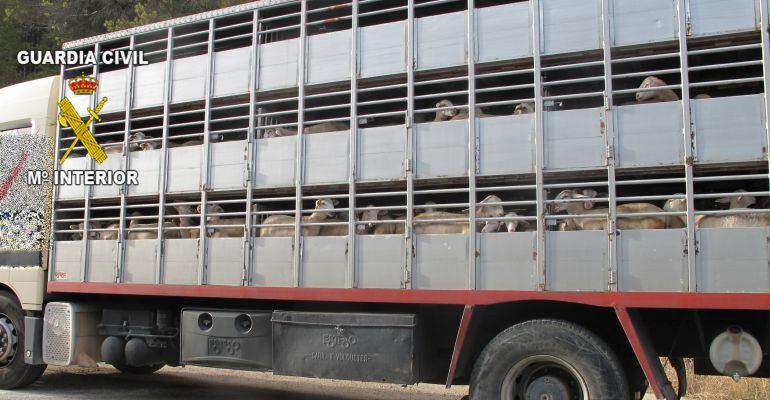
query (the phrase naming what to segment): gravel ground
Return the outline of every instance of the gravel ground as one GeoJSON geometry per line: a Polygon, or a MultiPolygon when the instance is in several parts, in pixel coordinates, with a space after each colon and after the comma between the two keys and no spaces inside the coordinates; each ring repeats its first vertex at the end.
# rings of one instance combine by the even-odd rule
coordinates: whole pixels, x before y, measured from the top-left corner
{"type": "Polygon", "coordinates": [[[146,376],[124,375],[111,367],[107,366],[93,369],[49,367],[44,375],[34,384],[24,389],[13,391],[0,391],[0,400],[32,400],[53,399],[57,400],[96,399],[120,400],[169,399],[179,400],[183,399],[272,400],[458,400],[469,391],[467,386],[458,386],[448,390],[440,385],[420,385],[403,387],[398,385],[310,379],[274,376],[269,373],[224,370],[195,367],[167,367],[154,374],[146,376]]]}

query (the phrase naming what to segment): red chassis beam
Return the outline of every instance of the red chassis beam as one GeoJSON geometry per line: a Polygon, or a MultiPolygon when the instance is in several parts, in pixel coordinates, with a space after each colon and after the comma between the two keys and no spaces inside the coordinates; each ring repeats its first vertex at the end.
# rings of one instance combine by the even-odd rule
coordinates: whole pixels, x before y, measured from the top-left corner
{"type": "Polygon", "coordinates": [[[770,310],[770,293],[663,293],[641,292],[574,292],[518,291],[452,290],[391,289],[339,289],[223,286],[215,285],[188,285],[58,282],[49,282],[46,289],[50,293],[72,293],[207,298],[250,299],[307,301],[392,303],[482,305],[531,300],[568,302],[603,307],[650,308],[695,309],[721,309],[770,310]]]}

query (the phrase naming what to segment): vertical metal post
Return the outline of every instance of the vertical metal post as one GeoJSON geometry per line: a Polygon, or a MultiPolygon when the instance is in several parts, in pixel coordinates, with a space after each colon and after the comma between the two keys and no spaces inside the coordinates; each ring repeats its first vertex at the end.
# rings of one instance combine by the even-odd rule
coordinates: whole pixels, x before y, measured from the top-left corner
{"type": "Polygon", "coordinates": [[[168,139],[170,116],[169,118],[173,75],[173,49],[174,45],[173,28],[169,27],[167,34],[167,43],[166,56],[165,77],[163,97],[163,119],[159,181],[158,221],[156,262],[154,282],[160,285],[163,276],[164,250],[164,232],[165,200],[165,193],[167,189],[168,161],[169,156],[168,139]]]}
{"type": "Polygon", "coordinates": [[[348,180],[349,190],[348,213],[349,217],[347,254],[348,258],[347,287],[357,287],[356,264],[356,188],[355,184],[357,174],[358,132],[357,94],[358,86],[357,82],[358,74],[358,0],[352,0],[351,5],[351,37],[350,66],[350,132],[349,163],[349,176],[348,180]]]}
{"type": "Polygon", "coordinates": [[[693,144],[694,135],[691,120],[689,85],[689,77],[688,73],[689,67],[687,45],[687,21],[686,0],[677,0],[678,28],[678,37],[680,61],[681,87],[682,96],[681,96],[683,116],[684,164],[685,172],[687,211],[687,248],[688,270],[688,290],[692,292],[697,291],[696,282],[696,258],[697,248],[694,209],[693,163],[695,158],[693,144]]]}
{"type": "Polygon", "coordinates": [[[476,122],[475,73],[476,49],[475,42],[475,0],[467,0],[466,27],[468,82],[467,80],[468,90],[467,94],[468,102],[468,177],[469,215],[468,268],[468,289],[476,289],[477,249],[476,208],[477,137],[476,132],[477,120],[476,122]]]}
{"type": "MultiPolygon", "coordinates": [[[[131,169],[129,147],[130,149],[131,115],[133,88],[134,64],[132,59],[127,67],[126,74],[125,102],[124,113],[125,118],[124,125],[123,156],[123,160],[124,170],[127,171],[131,169]]],[[[120,202],[118,240],[117,250],[118,250],[115,274],[115,283],[121,283],[123,279],[123,274],[125,259],[125,230],[127,226],[126,217],[127,216],[126,199],[130,187],[126,184],[120,188],[120,202]]],[[[129,40],[129,50],[133,51],[135,46],[136,37],[132,35],[129,40]]]]}
{"type": "MultiPolygon", "coordinates": [[[[768,83],[768,79],[770,79],[770,41],[768,29],[770,29],[770,25],[768,22],[768,18],[770,17],[768,5],[768,0],[760,0],[760,29],[762,48],[762,55],[763,77],[765,116],[764,120],[767,140],[770,144],[770,97],[768,83]]],[[[768,163],[770,163],[770,151],[767,151],[768,163]]],[[[770,183],[770,169],[768,175],[769,185],[770,183]]],[[[770,187],[768,189],[770,192],[770,187]]]]}
{"type": "Polygon", "coordinates": [[[259,30],[259,9],[254,9],[253,14],[251,64],[249,74],[249,122],[247,136],[246,177],[246,213],[244,219],[244,266],[242,280],[243,286],[249,286],[251,282],[253,263],[253,248],[251,230],[252,215],[253,187],[253,177],[255,146],[256,134],[255,117],[256,100],[259,48],[258,32],[259,30]]]}
{"type": "Polygon", "coordinates": [[[307,2],[301,1],[300,35],[298,58],[298,83],[297,138],[295,180],[295,225],[293,255],[293,269],[292,273],[293,283],[294,287],[299,287],[301,283],[300,275],[301,271],[302,255],[302,234],[301,230],[302,214],[302,187],[304,171],[304,113],[305,79],[306,70],[305,66],[306,50],[306,32],[307,10],[307,2]]]}
{"type": "Polygon", "coordinates": [[[405,118],[406,130],[406,151],[405,168],[407,196],[407,204],[405,222],[405,235],[406,247],[405,268],[403,272],[402,288],[407,289],[413,288],[412,276],[415,246],[415,238],[413,232],[414,206],[414,176],[413,171],[414,149],[414,98],[415,94],[414,85],[414,71],[416,62],[415,53],[415,40],[414,25],[415,21],[414,0],[408,0],[407,27],[407,111],[405,118]]]}
{"type": "MultiPolygon", "coordinates": [[[[89,246],[90,248],[89,239],[90,207],[91,186],[84,184],[84,211],[83,232],[81,253],[82,269],[81,282],[86,282],[89,271],[89,246]]],[[[97,80],[99,77],[99,62],[101,50],[101,44],[96,42],[94,51],[96,56],[96,61],[93,67],[92,74],[97,80]]],[[[95,108],[98,101],[98,91],[91,97],[91,107],[95,108]]],[[[86,156],[89,170],[94,170],[94,161],[92,157],[86,156]]],[[[96,133],[95,128],[96,122],[94,119],[89,128],[92,133],[96,133]]]]}
{"type": "MultiPolygon", "coordinates": [[[[57,209],[56,204],[58,196],[58,185],[52,184],[51,212],[50,227],[50,233],[48,257],[48,264],[49,268],[56,268],[55,262],[56,240],[56,229],[57,209]]],[[[52,170],[54,173],[60,169],[59,158],[62,128],[54,116],[52,121],[56,126],[56,133],[54,139],[54,165],[52,170]]],[[[57,100],[61,100],[64,96],[66,88],[65,71],[63,64],[60,69],[59,95],[57,100]]],[[[54,280],[55,272],[49,269],[48,278],[49,282],[54,280]]]]}
{"type": "Polygon", "coordinates": [[[541,23],[540,0],[531,0],[530,5],[530,11],[532,34],[535,112],[535,141],[536,149],[535,164],[537,223],[536,258],[537,290],[546,290],[545,235],[545,200],[543,170],[544,164],[544,115],[541,68],[541,48],[540,29],[541,23]]]}
{"type": "Polygon", "coordinates": [[[618,291],[618,267],[617,223],[615,171],[615,138],[617,134],[614,122],[613,85],[612,78],[612,61],[611,52],[612,44],[610,0],[602,0],[602,23],[603,45],[604,77],[604,126],[606,145],[606,154],[608,189],[608,222],[607,226],[608,242],[608,291],[618,291]]]}
{"type": "Polygon", "coordinates": [[[200,228],[201,229],[199,241],[199,284],[202,285],[207,281],[207,231],[206,227],[207,221],[208,190],[210,147],[210,127],[209,127],[211,112],[211,90],[213,77],[214,29],[214,19],[209,20],[209,28],[207,50],[208,50],[207,71],[206,79],[204,89],[204,116],[202,154],[201,177],[201,185],[200,189],[201,197],[200,228]]]}

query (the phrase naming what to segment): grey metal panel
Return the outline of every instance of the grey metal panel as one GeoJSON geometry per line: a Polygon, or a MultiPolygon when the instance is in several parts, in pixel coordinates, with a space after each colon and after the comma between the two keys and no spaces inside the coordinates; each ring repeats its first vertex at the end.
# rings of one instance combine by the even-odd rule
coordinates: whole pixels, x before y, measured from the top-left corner
{"type": "Polygon", "coordinates": [[[528,1],[476,9],[477,24],[476,49],[478,61],[485,62],[526,57],[532,55],[532,47],[529,5],[528,1]]]}
{"type": "Polygon", "coordinates": [[[117,241],[109,240],[89,240],[88,248],[88,267],[85,282],[105,282],[110,283],[114,282],[115,269],[117,261],[117,241]]]}
{"type": "Polygon", "coordinates": [[[688,279],[686,248],[686,231],[681,229],[658,230],[627,230],[619,231],[618,249],[619,253],[618,261],[619,287],[620,291],[675,292],[687,291],[688,279]]]}
{"type": "Polygon", "coordinates": [[[577,231],[565,232],[547,231],[546,236],[546,264],[547,290],[558,291],[606,291],[608,287],[608,251],[607,234],[603,231],[577,231]]]}
{"type": "Polygon", "coordinates": [[[260,50],[259,59],[260,66],[259,73],[259,90],[265,90],[295,86],[298,80],[298,58],[299,38],[270,43],[259,45],[260,50]]]}
{"type": "Polygon", "coordinates": [[[173,60],[173,78],[171,92],[171,102],[174,103],[203,99],[204,95],[205,82],[207,74],[207,70],[208,54],[201,55],[178,59],[173,60]]]}
{"type": "Polygon", "coordinates": [[[163,101],[165,74],[165,67],[166,61],[153,64],[137,66],[134,70],[134,79],[133,108],[139,108],[162,105],[163,101]]]}
{"type": "Polygon", "coordinates": [[[696,132],[696,162],[727,162],[750,161],[764,161],[766,157],[767,140],[765,131],[763,94],[754,95],[691,100],[694,125],[696,132]]]}
{"type": "Polygon", "coordinates": [[[415,125],[416,145],[416,178],[429,178],[453,176],[466,176],[468,171],[468,146],[467,142],[468,136],[468,128],[467,121],[459,120],[455,121],[449,121],[419,124],[415,125]]]}
{"type": "Polygon", "coordinates": [[[287,287],[292,286],[293,237],[255,237],[253,242],[254,264],[251,269],[251,284],[255,286],[282,287],[287,287]]]}
{"type": "Polygon", "coordinates": [[[717,34],[723,34],[736,31],[742,31],[759,29],[759,7],[758,0],[689,0],[689,11],[691,19],[691,31],[693,36],[697,36],[717,34]]]}
{"type": "Polygon", "coordinates": [[[417,69],[428,69],[448,67],[466,63],[467,52],[466,33],[466,13],[462,11],[415,19],[415,26],[417,69]]]}
{"type": "Polygon", "coordinates": [[[207,238],[207,264],[206,283],[212,285],[233,285],[240,286],[242,283],[242,276],[244,268],[244,239],[239,237],[234,238],[207,238]]]}
{"type": "Polygon", "coordinates": [[[697,255],[697,266],[696,270],[698,292],[770,292],[770,279],[768,265],[768,231],[764,228],[721,228],[719,229],[698,229],[698,235],[699,251],[697,255]]]}
{"type": "Polygon", "coordinates": [[[582,168],[603,166],[605,162],[605,141],[603,135],[603,110],[599,108],[546,112],[544,116],[545,132],[545,165],[546,169],[582,168]]]}
{"type": "Polygon", "coordinates": [[[248,92],[249,78],[251,63],[251,47],[245,47],[218,52],[214,54],[215,62],[214,66],[213,89],[213,96],[216,97],[230,95],[240,94],[248,92]]]}
{"type": "Polygon", "coordinates": [[[541,45],[544,54],[563,53],[601,48],[601,26],[600,22],[601,12],[601,0],[585,0],[581,1],[569,0],[542,0],[540,4],[542,9],[541,13],[542,25],[541,45]]]}
{"type": "Polygon", "coordinates": [[[159,183],[159,169],[161,150],[148,150],[146,151],[138,151],[130,152],[129,156],[131,169],[136,170],[138,175],[137,178],[137,185],[128,186],[128,194],[132,195],[151,194],[158,193],[159,183]]]}
{"type": "Polygon", "coordinates": [[[349,131],[343,131],[339,132],[330,132],[306,135],[304,139],[305,151],[305,161],[304,163],[305,173],[303,177],[305,183],[309,184],[332,183],[340,183],[348,181],[349,149],[349,131]]]}
{"type": "MultiPolygon", "coordinates": [[[[108,154],[108,156],[101,164],[97,163],[94,163],[94,170],[99,170],[112,171],[123,170],[123,158],[121,154],[108,154]]],[[[91,188],[91,197],[119,197],[119,190],[120,186],[116,185],[93,185],[91,188]]]]}
{"type": "Polygon", "coordinates": [[[478,289],[485,290],[537,290],[536,268],[534,255],[536,251],[536,232],[506,232],[502,233],[477,234],[479,256],[478,258],[476,284],[478,289]]]}
{"type": "Polygon", "coordinates": [[[246,172],[247,143],[244,139],[243,141],[231,141],[211,144],[211,163],[210,184],[213,189],[226,189],[245,188],[246,172]]]}
{"type": "Polygon", "coordinates": [[[357,256],[356,269],[357,287],[364,288],[389,288],[396,289],[401,288],[405,261],[405,238],[401,235],[356,235],[356,248],[357,256]]]}
{"type": "Polygon", "coordinates": [[[361,77],[381,76],[406,72],[406,21],[400,21],[391,23],[368,26],[359,29],[359,56],[360,60],[359,73],[361,77]]]}
{"type": "Polygon", "coordinates": [[[684,152],[682,134],[683,125],[682,118],[681,101],[646,104],[627,105],[615,108],[615,118],[618,135],[617,154],[617,166],[622,167],[656,166],[680,164],[684,158],[684,152]]]}
{"type": "Polygon", "coordinates": [[[413,269],[413,288],[418,289],[467,289],[468,243],[468,234],[421,234],[415,236],[415,259],[413,269]]]}
{"type": "Polygon", "coordinates": [[[82,241],[55,241],[55,251],[52,280],[59,282],[81,282],[82,241]]]}
{"type": "Polygon", "coordinates": [[[359,153],[357,164],[358,179],[364,181],[390,179],[404,179],[404,173],[406,128],[403,124],[398,126],[390,126],[359,129],[357,146],[359,153]]]}
{"type": "Polygon", "coordinates": [[[125,108],[127,69],[121,69],[99,74],[99,78],[98,94],[99,98],[107,97],[108,99],[103,108],[101,113],[108,113],[118,111],[123,111],[125,108]]]}
{"type": "Polygon", "coordinates": [[[197,284],[197,272],[199,248],[199,239],[164,239],[164,255],[163,259],[164,263],[161,280],[162,284],[193,285],[197,284]]]}
{"type": "Polygon", "coordinates": [[[612,0],[612,23],[613,45],[620,46],[671,40],[675,40],[677,36],[677,21],[676,0],[612,0]]]}
{"type": "Polygon", "coordinates": [[[294,186],[296,150],[296,136],[280,137],[265,139],[258,139],[256,142],[256,164],[255,187],[294,186]]]}
{"type": "Polygon", "coordinates": [[[302,238],[303,242],[303,262],[300,280],[302,287],[332,288],[345,288],[345,276],[347,261],[347,236],[318,236],[314,237],[308,236],[302,238]]]}
{"type": "MultiPolygon", "coordinates": [[[[58,185],[58,199],[64,200],[65,199],[83,199],[85,195],[85,185],[76,185],[72,184],[70,185],[58,185]]],[[[59,169],[63,171],[70,170],[83,170],[88,169],[88,163],[90,160],[90,156],[82,157],[76,157],[70,156],[64,163],[59,166],[59,169]]]]}
{"type": "MultiPolygon", "coordinates": [[[[153,239],[132,239],[130,240],[125,240],[125,252],[123,270],[123,282],[130,283],[155,283],[155,264],[158,248],[157,240],[153,239]]],[[[97,241],[92,241],[92,245],[97,241]]],[[[106,241],[98,241],[99,242],[108,242],[106,241]]],[[[114,261],[112,266],[114,269],[114,261]]]]}
{"type": "Polygon", "coordinates": [[[529,114],[482,118],[478,119],[479,151],[479,168],[478,175],[493,175],[523,173],[534,173],[534,114],[529,114]]]}
{"type": "Polygon", "coordinates": [[[308,39],[308,56],[307,83],[311,84],[333,82],[350,79],[350,50],[351,34],[350,30],[345,30],[331,33],[309,36],[308,39]]]}
{"type": "Polygon", "coordinates": [[[201,155],[202,151],[201,146],[188,146],[168,149],[168,155],[169,159],[167,173],[167,191],[171,192],[200,191],[201,177],[201,155]]]}

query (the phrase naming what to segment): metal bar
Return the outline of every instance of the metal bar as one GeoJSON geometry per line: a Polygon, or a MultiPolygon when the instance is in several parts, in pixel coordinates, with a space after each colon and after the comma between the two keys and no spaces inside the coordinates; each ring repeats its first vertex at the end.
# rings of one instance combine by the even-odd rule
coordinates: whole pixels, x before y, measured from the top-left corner
{"type": "Polygon", "coordinates": [[[696,284],[696,238],[694,208],[693,163],[695,158],[693,141],[695,133],[691,123],[688,64],[687,45],[687,12],[685,0],[677,0],[678,39],[681,74],[681,83],[682,91],[681,96],[683,115],[684,165],[685,169],[687,206],[687,215],[686,219],[687,239],[688,283],[688,291],[693,292],[697,291],[696,284]]]}
{"type": "MultiPolygon", "coordinates": [[[[753,44],[740,45],[723,47],[701,49],[697,50],[689,50],[688,53],[690,55],[697,55],[710,54],[729,51],[733,51],[755,49],[762,47],[761,43],[755,43],[753,44]]],[[[763,0],[760,0],[760,4],[763,0]]],[[[762,6],[762,4],[759,5],[762,6]]]]}
{"type": "Polygon", "coordinates": [[[691,88],[704,87],[711,86],[726,85],[747,83],[758,82],[762,82],[764,78],[762,77],[757,77],[753,78],[731,79],[730,80],[714,81],[700,82],[690,83],[689,86],[691,88]]]}
{"type": "Polygon", "coordinates": [[[405,265],[402,277],[402,289],[413,289],[412,275],[415,251],[415,240],[413,232],[414,204],[414,176],[412,165],[415,158],[415,123],[414,119],[415,111],[414,99],[415,93],[415,69],[416,65],[415,42],[415,0],[407,0],[407,72],[407,109],[405,121],[406,127],[405,171],[406,179],[406,200],[407,206],[405,220],[405,265]]]}
{"type": "Polygon", "coordinates": [[[158,284],[162,283],[164,258],[164,238],[165,194],[168,185],[167,178],[167,171],[169,164],[168,136],[169,132],[171,93],[173,82],[173,48],[174,41],[173,28],[168,28],[168,40],[166,65],[163,98],[163,117],[161,142],[162,142],[159,179],[159,196],[157,234],[157,245],[156,260],[154,282],[158,284]]]}
{"type": "Polygon", "coordinates": [[[246,214],[244,218],[244,264],[242,278],[242,285],[247,286],[252,285],[251,278],[253,274],[254,254],[254,250],[251,225],[253,221],[252,211],[253,195],[253,177],[255,173],[256,135],[256,122],[255,117],[256,111],[256,97],[258,85],[259,45],[259,38],[258,34],[260,21],[259,20],[260,16],[259,9],[255,9],[252,14],[252,23],[251,63],[249,71],[249,120],[248,124],[245,168],[246,182],[246,214]]]}
{"type": "MultiPolygon", "coordinates": [[[[770,88],[767,86],[770,79],[770,36],[770,23],[767,21],[770,16],[770,9],[768,0],[759,0],[760,22],[760,28],[762,52],[763,83],[764,113],[764,122],[765,126],[767,143],[770,143],[770,88]]],[[[770,185],[770,167],[767,176],[765,177],[770,185]]],[[[769,166],[770,166],[770,152],[766,152],[769,166]]],[[[770,191],[769,185],[768,191],[770,191]]]]}
{"type": "Polygon", "coordinates": [[[543,170],[544,164],[544,116],[542,79],[541,56],[541,40],[540,36],[541,22],[541,0],[531,0],[530,5],[530,15],[532,34],[533,63],[535,92],[535,144],[536,148],[535,161],[535,179],[537,208],[536,206],[537,222],[536,259],[535,273],[537,278],[537,290],[544,291],[546,287],[545,232],[545,194],[543,170]]]}
{"type": "Polygon", "coordinates": [[[608,202],[608,217],[609,221],[607,225],[608,243],[608,291],[617,291],[619,275],[618,262],[618,248],[616,230],[617,205],[615,181],[615,145],[618,133],[615,127],[614,120],[613,88],[611,43],[611,10],[609,0],[602,0],[602,24],[604,71],[604,122],[607,172],[608,202]]]}
{"type": "Polygon", "coordinates": [[[295,223],[293,257],[293,268],[292,272],[293,286],[298,287],[301,285],[302,244],[301,220],[302,220],[302,187],[304,171],[304,126],[305,90],[307,42],[307,33],[306,29],[307,15],[307,2],[303,1],[301,4],[301,15],[299,49],[298,71],[299,75],[298,80],[298,93],[297,126],[295,180],[295,223]]]}
{"type": "Polygon", "coordinates": [[[740,67],[748,66],[761,65],[763,61],[759,60],[753,60],[751,61],[746,61],[725,63],[697,66],[693,67],[689,67],[689,71],[700,71],[707,70],[720,69],[740,67]]]}
{"type": "Polygon", "coordinates": [[[466,34],[468,81],[467,85],[468,111],[468,135],[467,139],[468,153],[468,220],[469,224],[468,247],[468,255],[467,288],[471,290],[476,289],[477,248],[476,219],[476,179],[478,156],[478,139],[476,129],[477,125],[476,114],[476,101],[475,62],[476,58],[475,33],[475,0],[467,0],[467,8],[466,12],[467,26],[466,34]]]}
{"type": "MultiPolygon", "coordinates": [[[[123,164],[126,171],[131,170],[129,146],[129,140],[131,129],[131,109],[133,97],[133,85],[134,67],[133,60],[130,60],[126,73],[125,108],[123,148],[123,164]]],[[[126,206],[126,197],[129,191],[129,185],[123,185],[120,189],[120,202],[118,240],[117,251],[117,261],[114,280],[117,284],[123,282],[123,274],[125,262],[125,242],[124,231],[127,227],[126,220],[126,215],[127,211],[126,206]]],[[[130,36],[129,49],[134,51],[135,41],[135,36],[130,36]]]]}
{"type": "Polygon", "coordinates": [[[214,35],[214,19],[210,19],[209,24],[208,51],[207,68],[207,77],[204,88],[204,131],[202,148],[201,177],[201,181],[200,192],[201,198],[199,246],[199,260],[198,285],[203,285],[208,281],[207,272],[208,265],[207,254],[207,245],[208,241],[207,234],[208,191],[210,156],[210,144],[211,140],[210,133],[211,103],[211,96],[213,80],[214,45],[213,41],[214,35]]]}
{"type": "Polygon", "coordinates": [[[356,246],[357,242],[356,233],[356,188],[358,141],[358,116],[357,112],[358,100],[358,47],[359,43],[358,36],[358,0],[351,1],[351,29],[350,66],[350,127],[349,170],[348,182],[349,188],[348,208],[353,211],[348,211],[348,237],[346,287],[353,288],[358,286],[356,271],[356,246]]]}
{"type": "MultiPolygon", "coordinates": [[[[56,204],[59,194],[58,185],[52,185],[51,209],[50,230],[48,249],[48,267],[49,265],[48,281],[52,282],[56,276],[55,272],[57,267],[56,262],[56,226],[58,214],[56,204]]],[[[54,147],[54,159],[59,158],[62,129],[61,124],[56,122],[56,133],[54,147]]],[[[60,68],[59,94],[56,100],[61,100],[64,96],[66,88],[65,71],[64,64],[60,68]]],[[[54,161],[52,169],[54,173],[61,169],[58,161],[54,161]]]]}
{"type": "MultiPolygon", "coordinates": [[[[91,194],[91,186],[87,185],[84,185],[85,194],[84,195],[84,206],[83,233],[81,253],[82,269],[81,282],[86,282],[88,277],[90,264],[88,255],[90,254],[89,247],[89,233],[91,194]]],[[[97,60],[100,56],[101,48],[101,43],[96,43],[94,46],[94,50],[97,60]]],[[[94,162],[93,158],[86,156],[87,162],[87,169],[92,170],[94,169],[94,162]]],[[[98,93],[91,96],[91,107],[95,108],[98,101],[98,93]]],[[[93,71],[92,75],[98,79],[99,75],[99,65],[98,63],[93,66],[93,71]]],[[[95,125],[95,121],[92,121],[90,130],[94,131],[95,125]]]]}
{"type": "Polygon", "coordinates": [[[454,378],[461,355],[463,354],[464,342],[469,330],[473,315],[474,307],[473,305],[465,305],[461,318],[457,334],[455,339],[449,370],[445,384],[447,389],[450,388],[454,378]]]}

